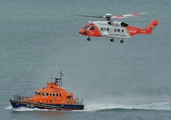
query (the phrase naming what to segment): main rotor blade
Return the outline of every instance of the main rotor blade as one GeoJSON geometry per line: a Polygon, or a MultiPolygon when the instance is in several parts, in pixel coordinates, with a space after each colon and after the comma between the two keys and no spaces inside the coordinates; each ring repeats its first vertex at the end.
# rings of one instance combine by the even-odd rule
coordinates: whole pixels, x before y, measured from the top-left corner
{"type": "Polygon", "coordinates": [[[138,13],[130,14],[120,15],[116,16],[112,16],[112,18],[125,18],[138,16],[145,14],[146,14],[148,13],[139,12],[138,13]]]}
{"type": "Polygon", "coordinates": [[[100,18],[104,18],[104,16],[100,16],[90,15],[79,15],[75,14],[75,16],[78,16],[87,17],[100,18]]]}

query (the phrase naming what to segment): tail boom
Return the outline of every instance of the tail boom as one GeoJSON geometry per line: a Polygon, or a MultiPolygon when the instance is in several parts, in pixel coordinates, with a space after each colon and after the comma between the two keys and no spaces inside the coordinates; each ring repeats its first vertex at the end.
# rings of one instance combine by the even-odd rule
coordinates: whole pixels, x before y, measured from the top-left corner
{"type": "Polygon", "coordinates": [[[126,27],[130,35],[130,36],[134,36],[136,34],[151,34],[154,27],[158,25],[158,21],[157,20],[153,20],[146,29],[133,27],[134,26],[128,26],[126,27]]]}

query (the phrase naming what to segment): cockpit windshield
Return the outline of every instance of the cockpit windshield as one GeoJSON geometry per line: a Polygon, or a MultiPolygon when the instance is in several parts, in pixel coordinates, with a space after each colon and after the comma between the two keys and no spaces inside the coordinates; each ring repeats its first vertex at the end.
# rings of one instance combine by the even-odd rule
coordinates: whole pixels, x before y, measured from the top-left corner
{"type": "Polygon", "coordinates": [[[85,29],[89,28],[91,24],[92,25],[93,24],[90,23],[86,24],[87,25],[83,28],[85,29]]]}
{"type": "Polygon", "coordinates": [[[91,24],[87,24],[84,28],[85,29],[87,29],[90,25],[91,24]]]}

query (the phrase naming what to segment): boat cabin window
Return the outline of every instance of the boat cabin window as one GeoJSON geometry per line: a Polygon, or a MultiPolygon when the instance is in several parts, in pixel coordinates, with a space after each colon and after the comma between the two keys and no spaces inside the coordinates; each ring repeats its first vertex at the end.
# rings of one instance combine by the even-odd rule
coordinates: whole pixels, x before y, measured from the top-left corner
{"type": "Polygon", "coordinates": [[[55,93],[57,94],[53,93],[46,93],[42,92],[42,96],[61,96],[61,94],[55,93]]]}
{"type": "Polygon", "coordinates": [[[103,28],[101,28],[101,31],[103,31],[103,28]]]}
{"type": "Polygon", "coordinates": [[[35,91],[36,96],[37,95],[40,95],[40,92],[35,91]]]}
{"type": "Polygon", "coordinates": [[[107,31],[109,31],[109,28],[107,28],[107,31]]]}

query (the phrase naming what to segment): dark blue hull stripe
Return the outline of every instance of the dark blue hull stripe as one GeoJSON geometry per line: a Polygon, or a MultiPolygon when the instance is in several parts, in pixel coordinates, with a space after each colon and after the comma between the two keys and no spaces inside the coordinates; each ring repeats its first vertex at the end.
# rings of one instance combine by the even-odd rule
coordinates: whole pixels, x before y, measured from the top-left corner
{"type": "Polygon", "coordinates": [[[14,101],[10,101],[10,102],[14,109],[15,108],[23,107],[32,108],[46,109],[50,109],[63,110],[83,110],[84,109],[84,105],[70,104],[50,104],[36,103],[26,102],[14,101]]]}

